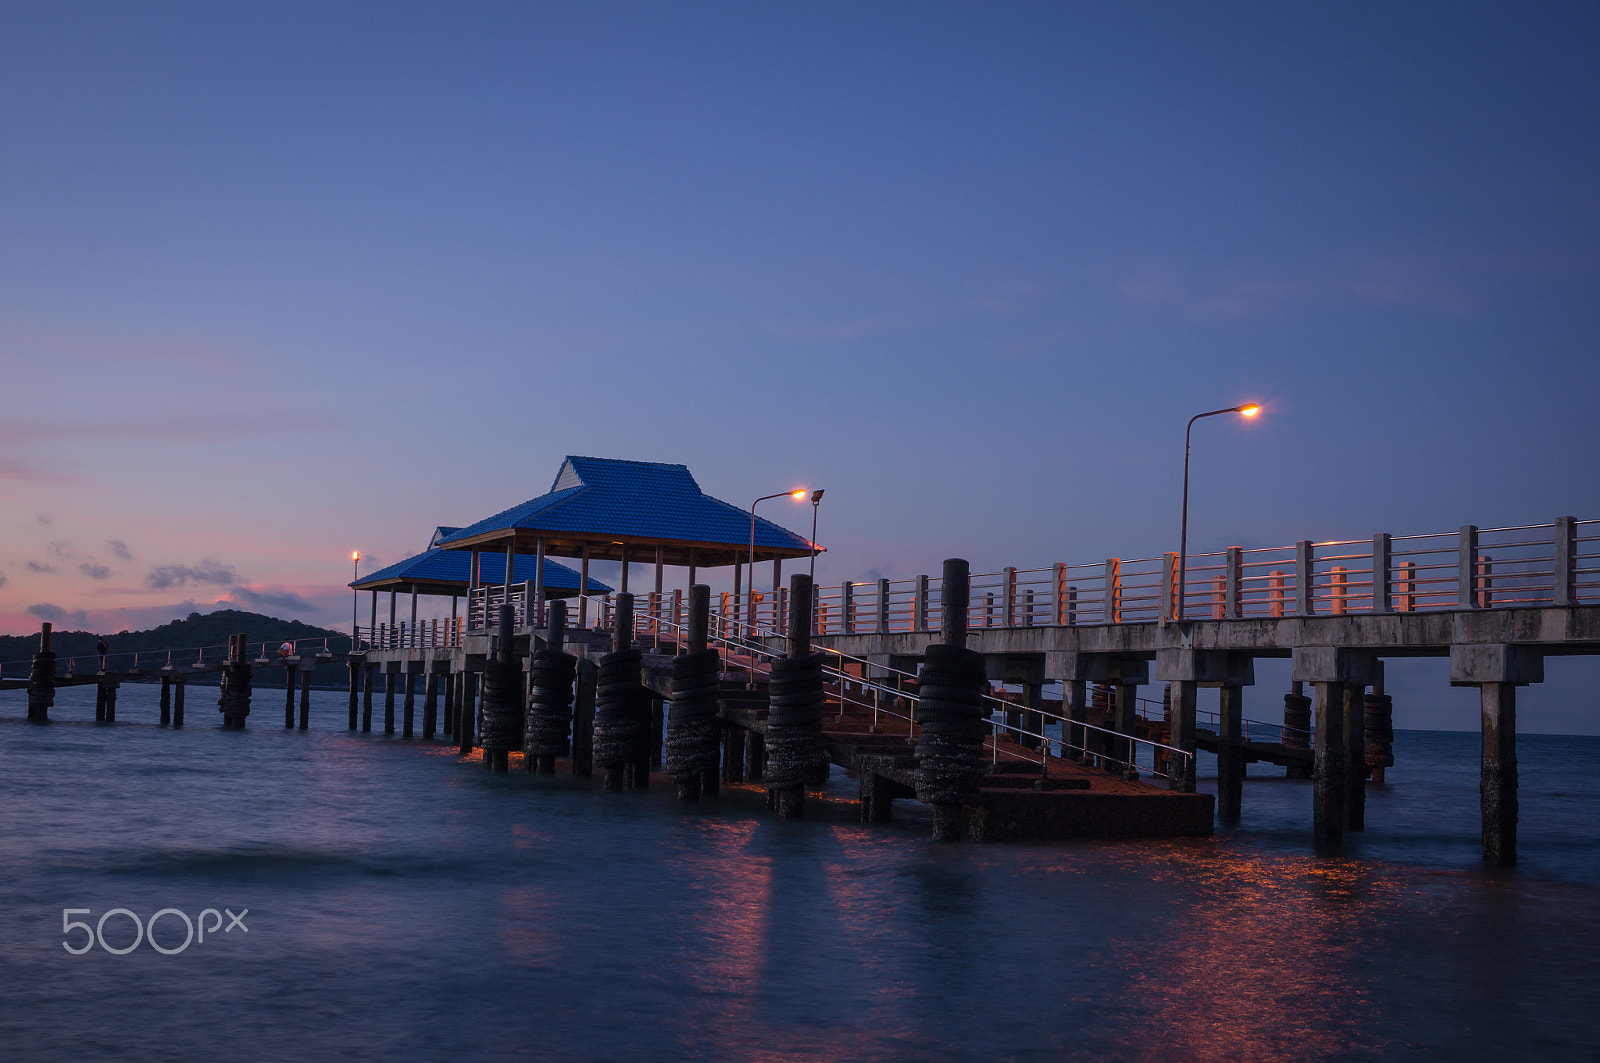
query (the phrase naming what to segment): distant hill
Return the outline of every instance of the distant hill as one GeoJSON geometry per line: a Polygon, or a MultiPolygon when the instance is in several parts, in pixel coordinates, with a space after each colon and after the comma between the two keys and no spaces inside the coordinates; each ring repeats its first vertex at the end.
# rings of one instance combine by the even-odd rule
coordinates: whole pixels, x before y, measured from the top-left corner
{"type": "MultiPolygon", "coordinates": [[[[229,609],[205,614],[191,613],[188,618],[143,631],[126,631],[104,635],[112,654],[111,666],[115,671],[127,668],[131,660],[124,655],[153,651],[225,646],[230,635],[244,633],[251,644],[265,641],[272,644],[303,639],[334,638],[329,648],[338,653],[348,649],[348,632],[324,628],[250,612],[229,609]]],[[[78,631],[53,631],[52,648],[60,658],[94,655],[99,633],[78,631]]],[[[38,648],[39,636],[35,633],[22,636],[0,636],[0,663],[29,661],[38,648]]],[[[344,666],[324,666],[317,669],[314,681],[317,685],[335,685],[344,666]]],[[[269,678],[265,673],[281,673],[281,669],[259,669],[261,679],[269,678]]],[[[20,674],[15,665],[5,673],[8,678],[20,674]]]]}

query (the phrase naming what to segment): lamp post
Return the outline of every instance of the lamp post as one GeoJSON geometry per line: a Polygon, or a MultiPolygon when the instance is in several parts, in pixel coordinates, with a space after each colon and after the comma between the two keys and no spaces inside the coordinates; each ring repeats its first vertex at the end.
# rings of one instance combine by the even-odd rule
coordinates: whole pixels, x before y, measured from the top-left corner
{"type": "Polygon", "coordinates": [[[805,498],[807,491],[802,488],[763,496],[753,502],[750,511],[749,568],[749,608],[747,613],[749,625],[753,628],[756,616],[755,607],[755,579],[754,574],[755,552],[755,509],[758,502],[780,497],[789,497],[799,500],[805,498]]]}
{"type": "Polygon", "coordinates": [[[1176,619],[1182,621],[1185,617],[1186,591],[1186,553],[1188,486],[1190,450],[1190,433],[1195,420],[1230,413],[1237,413],[1246,418],[1254,417],[1261,409],[1257,403],[1246,403],[1238,406],[1201,413],[1190,418],[1185,432],[1185,450],[1182,503],[1176,619]]]}
{"type": "Polygon", "coordinates": [[[359,579],[359,567],[360,553],[358,549],[352,553],[353,570],[352,589],[352,653],[358,647],[358,601],[359,593],[354,584],[359,579]]]}
{"type": "Polygon", "coordinates": [[[816,537],[817,527],[817,514],[820,501],[824,493],[824,489],[817,489],[811,493],[811,503],[813,507],[813,526],[811,540],[812,547],[809,574],[814,584],[814,574],[815,560],[817,553],[816,537]]]}

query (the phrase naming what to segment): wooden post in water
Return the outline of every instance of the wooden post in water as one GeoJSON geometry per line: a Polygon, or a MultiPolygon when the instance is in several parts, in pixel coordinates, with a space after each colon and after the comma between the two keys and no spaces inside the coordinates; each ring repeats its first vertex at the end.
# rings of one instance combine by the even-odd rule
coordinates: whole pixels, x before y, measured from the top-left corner
{"type": "Polygon", "coordinates": [[[172,726],[176,728],[184,725],[184,708],[186,684],[185,680],[180,676],[175,684],[175,688],[173,692],[173,705],[172,726]]]}
{"type": "Polygon", "coordinates": [[[478,673],[471,671],[463,671],[461,679],[461,698],[456,707],[456,721],[457,739],[460,756],[470,756],[475,746],[474,732],[476,720],[475,707],[478,683],[478,673]]]}
{"type": "Polygon", "coordinates": [[[300,681],[300,707],[299,730],[309,730],[310,690],[314,668],[301,668],[300,681]]]}
{"type": "MultiPolygon", "coordinates": [[[[580,658],[577,662],[576,672],[572,748],[571,772],[574,777],[590,777],[593,773],[593,733],[598,677],[598,666],[587,658],[580,658]]],[[[580,601],[579,611],[581,619],[585,607],[580,601]]]]}
{"type": "Polygon", "coordinates": [[[162,676],[160,682],[159,707],[159,725],[168,726],[171,722],[171,676],[162,676]]]}
{"type": "Polygon", "coordinates": [[[362,669],[363,673],[362,710],[361,729],[363,733],[370,733],[372,728],[374,683],[375,665],[367,665],[362,669]]]}
{"type": "Polygon", "coordinates": [[[1242,784],[1246,771],[1242,729],[1242,686],[1223,685],[1218,692],[1220,696],[1217,765],[1218,777],[1217,816],[1224,821],[1235,822],[1241,815],[1242,784]]]}
{"type": "Polygon", "coordinates": [[[1313,825],[1314,841],[1320,847],[1336,847],[1342,843],[1344,823],[1345,777],[1346,768],[1343,730],[1347,684],[1340,682],[1314,682],[1314,718],[1313,825]]]}
{"type": "Polygon", "coordinates": [[[1364,830],[1365,786],[1366,775],[1365,754],[1366,739],[1365,717],[1366,683],[1350,683],[1345,686],[1343,708],[1344,768],[1344,796],[1342,810],[1342,826],[1345,832],[1364,830]]]}
{"type": "Polygon", "coordinates": [[[285,729],[293,729],[295,722],[295,717],[294,713],[297,682],[297,667],[285,660],[284,664],[285,692],[285,729]]]}
{"type": "Polygon", "coordinates": [[[39,648],[32,660],[28,681],[29,721],[36,723],[48,723],[48,710],[53,705],[57,656],[51,647],[52,623],[46,622],[41,625],[39,648]]]}

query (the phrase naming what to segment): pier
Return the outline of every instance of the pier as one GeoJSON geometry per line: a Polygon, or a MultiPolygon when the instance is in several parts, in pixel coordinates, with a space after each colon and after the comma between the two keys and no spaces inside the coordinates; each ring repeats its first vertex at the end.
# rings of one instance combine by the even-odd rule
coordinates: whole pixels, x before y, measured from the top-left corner
{"type": "Polygon", "coordinates": [[[28,689],[30,718],[45,722],[54,685],[97,684],[97,719],[113,724],[121,684],[160,679],[160,723],[182,726],[187,681],[220,672],[219,709],[225,726],[245,725],[253,667],[284,669],[286,726],[306,726],[310,669],[320,662],[346,665],[349,730],[373,731],[375,688],[383,690],[382,732],[450,743],[491,770],[597,776],[606,791],[672,784],[684,802],[716,799],[724,786],[762,786],[773,814],[803,819],[807,798],[835,768],[856,775],[863,822],[891,820],[896,800],[932,806],[935,837],[982,840],[1203,835],[1240,815],[1247,764],[1270,764],[1311,781],[1310,838],[1324,851],[1365,826],[1365,787],[1395,769],[1386,658],[1447,657],[1451,684],[1479,689],[1483,743],[1480,790],[1484,860],[1500,867],[1516,862],[1516,688],[1541,681],[1546,656],[1600,653],[1600,522],[1563,517],[1547,524],[1246,549],[1069,564],[972,574],[956,559],[937,575],[816,587],[802,574],[782,583],[782,562],[819,552],[820,546],[701,493],[684,467],[569,457],[548,494],[465,528],[440,527],[424,552],[351,584],[371,595],[368,624],[317,645],[249,646],[242,635],[214,650],[140,655],[117,669],[105,659],[56,661],[46,624],[35,660],[0,667],[0,689],[28,689]],[[1258,659],[1289,659],[1293,688],[1246,705],[1258,659]],[[1196,792],[1194,764],[1201,749],[1217,755],[1218,796],[1196,792]],[[699,570],[732,566],[734,590],[715,595],[695,578],[699,570]],[[629,591],[629,561],[655,562],[653,589],[629,591]],[[594,559],[622,561],[618,590],[589,577],[594,559]],[[450,619],[417,619],[420,597],[449,596],[450,619]],[[1198,711],[1199,688],[1219,689],[1217,713],[1198,711]],[[753,560],[771,565],[771,590],[756,590],[753,560]],[[666,588],[666,567],[684,569],[686,586],[666,588]],[[388,593],[387,623],[378,623],[379,593],[388,593]]]}

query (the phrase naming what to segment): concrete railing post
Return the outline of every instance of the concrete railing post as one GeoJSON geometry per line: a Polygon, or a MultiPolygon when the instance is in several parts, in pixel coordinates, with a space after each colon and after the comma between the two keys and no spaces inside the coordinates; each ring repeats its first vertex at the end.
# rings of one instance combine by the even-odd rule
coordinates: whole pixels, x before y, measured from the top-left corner
{"type": "Polygon", "coordinates": [[[887,634],[889,630],[889,587],[890,581],[886,578],[880,578],[877,582],[877,607],[876,630],[878,634],[887,634]]]}
{"type": "Polygon", "coordinates": [[[1295,567],[1295,611],[1297,616],[1309,616],[1314,614],[1313,564],[1314,560],[1313,545],[1310,540],[1300,540],[1295,547],[1296,556],[1295,567]]]}
{"type": "Polygon", "coordinates": [[[1160,593],[1160,614],[1163,622],[1175,619],[1176,610],[1175,584],[1177,569],[1177,552],[1165,552],[1163,559],[1162,582],[1160,593]]]}
{"type": "Polygon", "coordinates": [[[1376,613],[1389,613],[1393,611],[1392,600],[1391,564],[1392,555],[1391,536],[1387,533],[1379,533],[1374,535],[1372,543],[1372,572],[1371,576],[1372,596],[1372,611],[1376,613]]]}
{"type": "Polygon", "coordinates": [[[1552,601],[1557,606],[1571,606],[1576,604],[1577,521],[1573,517],[1566,516],[1555,519],[1554,527],[1553,572],[1554,576],[1552,601]]]}
{"type": "Polygon", "coordinates": [[[1458,561],[1458,608],[1477,608],[1479,604],[1476,583],[1476,572],[1478,560],[1478,527],[1471,525],[1462,525],[1459,532],[1458,561]]]}
{"type": "Polygon", "coordinates": [[[1116,558],[1108,558],[1105,563],[1103,609],[1103,622],[1109,624],[1121,624],[1121,583],[1120,560],[1116,558]]]}
{"type": "Polygon", "coordinates": [[[1008,566],[1003,569],[1003,602],[1004,613],[1002,626],[1009,628],[1014,626],[1014,620],[1016,596],[1016,567],[1008,566]]]}
{"type": "Polygon", "coordinates": [[[1226,554],[1225,590],[1224,617],[1230,619],[1236,619],[1242,617],[1242,547],[1229,547],[1226,554]]]}
{"type": "Polygon", "coordinates": [[[841,585],[841,631],[845,634],[854,634],[853,582],[845,580],[841,585]]]}
{"type": "Polygon", "coordinates": [[[913,632],[925,632],[929,630],[929,576],[920,574],[916,579],[916,586],[914,603],[913,632]]]}

